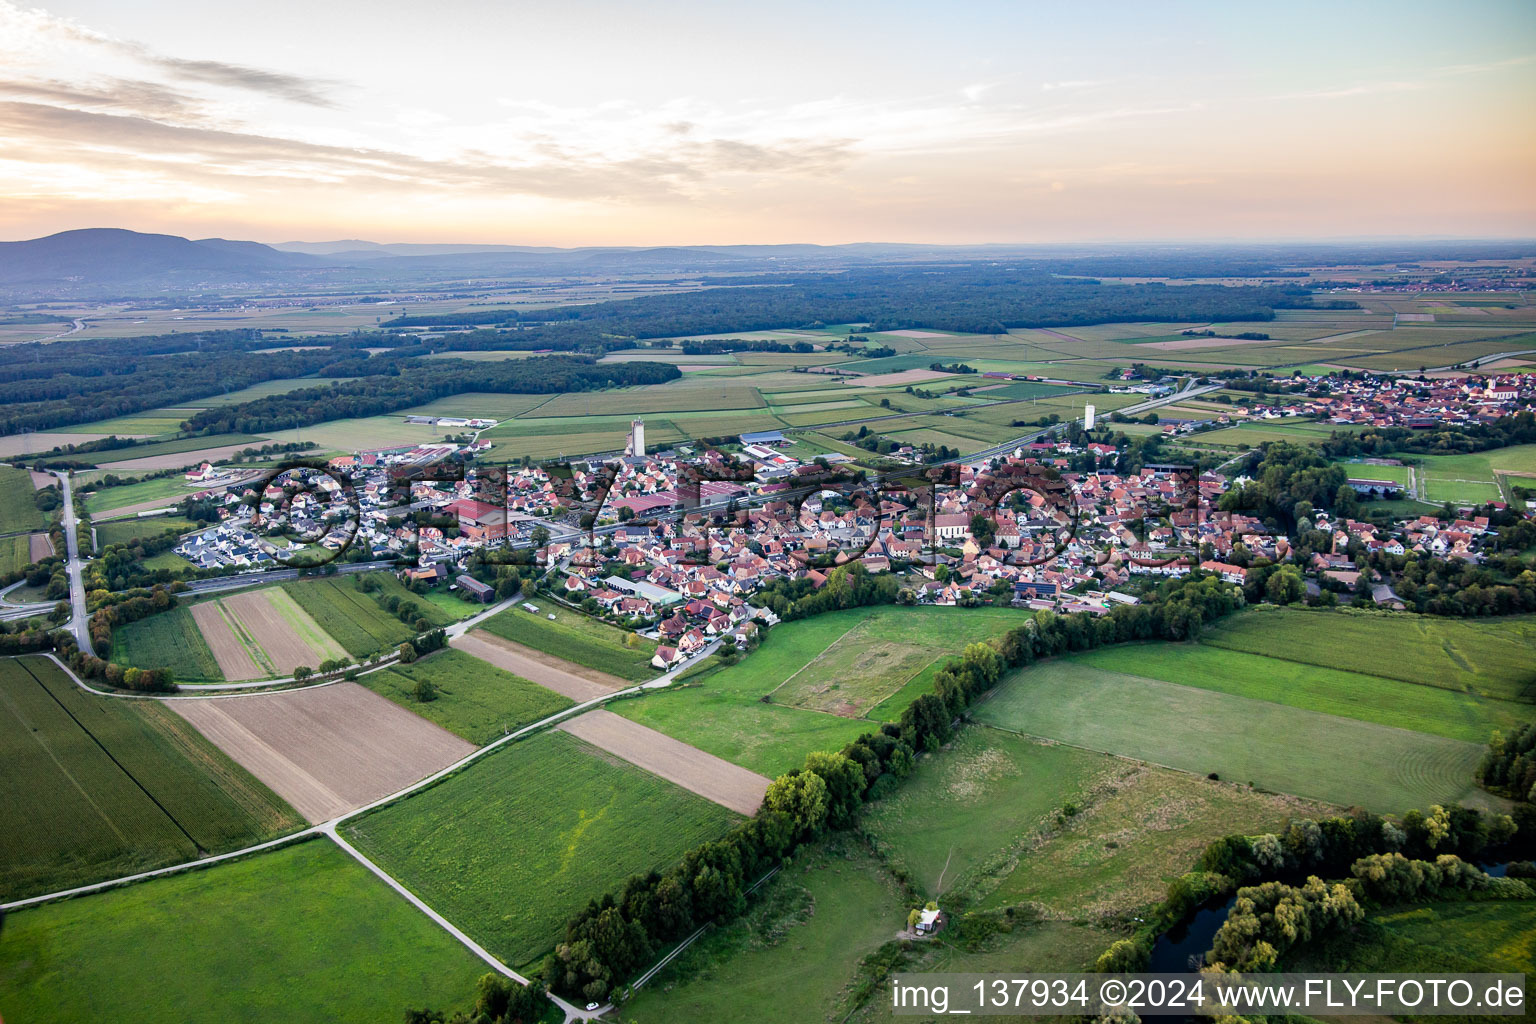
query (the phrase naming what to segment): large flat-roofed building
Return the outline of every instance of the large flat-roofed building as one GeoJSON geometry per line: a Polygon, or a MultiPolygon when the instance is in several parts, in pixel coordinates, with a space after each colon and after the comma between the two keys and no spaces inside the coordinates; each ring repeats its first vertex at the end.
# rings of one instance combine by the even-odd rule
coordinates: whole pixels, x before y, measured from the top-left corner
{"type": "Polygon", "coordinates": [[[445,507],[446,512],[457,516],[461,534],[473,540],[480,541],[500,540],[507,536],[507,512],[505,508],[468,498],[455,500],[445,507]]]}

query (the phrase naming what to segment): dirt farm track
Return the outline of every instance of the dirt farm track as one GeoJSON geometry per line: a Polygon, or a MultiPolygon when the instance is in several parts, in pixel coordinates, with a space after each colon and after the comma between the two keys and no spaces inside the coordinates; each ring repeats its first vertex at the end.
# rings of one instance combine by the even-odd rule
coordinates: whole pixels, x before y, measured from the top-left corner
{"type": "Polygon", "coordinates": [[[476,748],[472,744],[353,682],[308,689],[251,696],[169,701],[168,705],[313,823],[325,821],[392,793],[466,756],[476,748]]]}

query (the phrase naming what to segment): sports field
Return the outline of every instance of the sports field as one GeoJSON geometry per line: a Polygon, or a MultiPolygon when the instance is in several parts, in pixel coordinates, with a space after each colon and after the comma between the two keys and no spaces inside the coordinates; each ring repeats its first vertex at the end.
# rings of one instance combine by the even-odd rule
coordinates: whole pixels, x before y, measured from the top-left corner
{"type": "Polygon", "coordinates": [[[22,910],[7,916],[0,968],[0,1004],[8,1021],[59,1024],[102,1019],[104,994],[110,993],[110,1019],[124,1024],[222,1024],[276,1020],[301,1024],[343,1021],[365,1024],[400,1020],[406,1007],[468,1007],[473,1003],[475,980],[487,971],[484,963],[328,839],[312,839],[253,857],[149,881],[97,895],[22,910]]]}
{"type": "Polygon", "coordinates": [[[437,910],[510,965],[528,964],[552,948],[567,918],[595,895],[616,887],[634,873],[667,868],[693,846],[724,833],[740,816],[555,730],[515,743],[488,755],[435,786],[365,816],[345,826],[348,838],[437,910]]]}
{"type": "Polygon", "coordinates": [[[462,651],[453,649],[435,652],[411,664],[361,675],[358,683],[479,746],[572,705],[572,700],[462,651]],[[419,682],[432,683],[436,698],[424,702],[415,697],[419,682]]]}
{"type": "Polygon", "coordinates": [[[1202,774],[1217,772],[1222,779],[1253,783],[1268,790],[1387,812],[1457,801],[1487,802],[1470,781],[1483,745],[1127,674],[1102,671],[1075,659],[1061,659],[1012,673],[975,713],[979,720],[1012,731],[1066,742],[1202,774]]]}
{"type": "Polygon", "coordinates": [[[511,641],[626,680],[637,681],[652,678],[659,673],[649,664],[656,650],[655,642],[546,601],[539,602],[540,612],[534,615],[520,608],[507,609],[485,621],[480,628],[511,641]],[[555,615],[553,622],[546,616],[555,615]]]}
{"type": "Polygon", "coordinates": [[[1259,606],[1216,624],[1201,635],[1203,644],[1260,654],[1273,658],[1408,681],[1513,701],[1536,702],[1536,672],[1530,654],[1536,639],[1536,616],[1509,616],[1487,621],[1348,610],[1331,611],[1259,606]]]}
{"type": "Polygon", "coordinates": [[[0,660],[0,756],[7,768],[0,776],[0,818],[17,826],[0,829],[0,898],[9,899],[52,891],[260,842],[298,827],[301,819],[280,799],[157,702],[99,698],[80,690],[51,662],[39,657],[0,660]]]}
{"type": "Polygon", "coordinates": [[[180,606],[114,629],[110,659],[120,665],[149,668],[169,668],[176,680],[184,682],[224,681],[225,677],[215,656],[193,616],[193,607],[180,606]]]}

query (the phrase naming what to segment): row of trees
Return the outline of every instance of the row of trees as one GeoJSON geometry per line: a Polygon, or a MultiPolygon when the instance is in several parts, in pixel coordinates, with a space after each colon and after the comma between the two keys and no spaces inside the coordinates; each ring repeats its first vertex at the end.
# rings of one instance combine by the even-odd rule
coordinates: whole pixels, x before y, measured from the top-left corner
{"type": "MultiPolygon", "coordinates": [[[[1027,664],[1038,658],[1121,639],[1140,639],[1156,635],[1187,637],[1191,623],[1215,618],[1242,605],[1239,592],[1215,578],[1171,580],[1144,605],[1120,609],[1103,619],[1112,626],[1098,631],[1087,614],[1062,617],[1043,612],[992,643],[974,643],[937,673],[933,693],[919,697],[898,721],[861,736],[837,753],[811,753],[801,768],[773,781],[756,816],[723,838],[694,848],[669,872],[632,877],[621,890],[593,901],[568,924],[564,939],[545,963],[545,977],[554,989],[576,997],[601,1001],[644,965],[655,952],[708,921],[723,922],[743,912],[747,887],[801,844],[854,824],[864,803],[885,796],[910,773],[917,752],[936,749],[952,736],[955,719],[1009,667],[1027,664]]],[[[799,597],[791,607],[832,590],[834,578],[844,581],[838,589],[849,601],[884,577],[868,577],[856,563],[836,569],[824,590],[799,597]]]]}
{"type": "Polygon", "coordinates": [[[1391,455],[1397,453],[1432,454],[1461,454],[1521,444],[1536,443],[1536,412],[1526,410],[1485,424],[1481,423],[1458,426],[1443,425],[1426,430],[1397,427],[1374,428],[1357,433],[1333,433],[1321,446],[1322,453],[1332,458],[1391,455]]]}
{"type": "Polygon", "coordinates": [[[460,1011],[449,1014],[429,1008],[407,1010],[404,1017],[405,1024],[534,1024],[542,1019],[552,1005],[542,985],[536,982],[525,987],[499,974],[487,973],[480,978],[477,988],[477,998],[473,1008],[469,1012],[460,1011]]]}

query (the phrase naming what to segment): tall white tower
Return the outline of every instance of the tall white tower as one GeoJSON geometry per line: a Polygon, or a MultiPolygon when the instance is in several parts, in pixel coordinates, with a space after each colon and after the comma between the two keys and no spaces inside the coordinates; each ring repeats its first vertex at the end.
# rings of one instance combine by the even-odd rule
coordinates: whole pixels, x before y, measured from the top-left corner
{"type": "Polygon", "coordinates": [[[645,447],[644,424],[643,419],[637,417],[632,422],[627,454],[636,457],[645,457],[645,447]]]}
{"type": "Polygon", "coordinates": [[[1093,430],[1095,421],[1095,407],[1091,404],[1086,404],[1084,422],[1086,430],[1093,430]]]}

